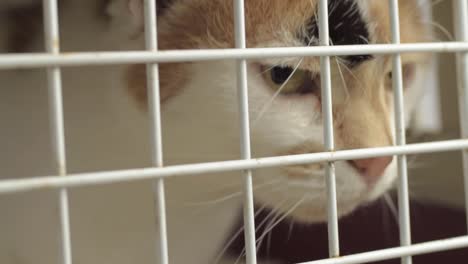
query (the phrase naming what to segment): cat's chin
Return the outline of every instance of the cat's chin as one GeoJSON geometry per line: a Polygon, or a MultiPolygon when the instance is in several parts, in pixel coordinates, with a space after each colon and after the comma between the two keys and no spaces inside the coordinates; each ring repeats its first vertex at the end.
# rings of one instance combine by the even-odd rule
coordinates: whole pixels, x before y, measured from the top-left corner
{"type": "MultiPolygon", "coordinates": [[[[317,200],[307,199],[298,198],[296,199],[290,199],[290,201],[279,206],[271,204],[272,205],[265,205],[265,206],[282,215],[286,218],[295,222],[306,224],[322,223],[327,222],[328,218],[328,213],[326,204],[326,200],[321,204],[317,204],[317,200]]],[[[364,199],[357,199],[344,202],[338,202],[338,217],[340,218],[349,214],[353,212],[357,208],[365,203],[364,199]]]]}
{"type": "MultiPolygon", "coordinates": [[[[320,204],[316,199],[299,197],[295,198],[289,197],[288,202],[280,205],[276,204],[264,204],[265,207],[269,208],[278,213],[283,215],[286,218],[295,222],[304,224],[325,223],[328,219],[328,215],[326,199],[322,199],[320,204]]],[[[366,194],[360,197],[349,197],[349,200],[340,199],[338,202],[338,217],[340,218],[348,215],[358,208],[367,204],[374,199],[370,199],[366,194]]],[[[261,202],[260,206],[262,206],[261,202]]]]}
{"type": "MultiPolygon", "coordinates": [[[[304,223],[315,223],[326,222],[328,214],[327,207],[327,189],[325,181],[326,177],[319,165],[306,167],[296,168],[292,172],[297,173],[291,175],[291,170],[287,169],[279,170],[265,170],[262,174],[268,173],[270,179],[280,178],[280,182],[275,184],[269,190],[261,188],[256,192],[256,201],[262,206],[268,207],[294,221],[304,223]],[[314,169],[316,166],[319,169],[305,177],[297,178],[306,170],[314,169]],[[296,174],[300,171],[301,174],[296,174]]],[[[383,195],[392,185],[396,177],[396,167],[394,162],[389,166],[378,182],[371,186],[368,185],[357,172],[352,170],[346,162],[335,162],[336,174],[336,185],[338,217],[343,217],[353,212],[356,208],[369,203],[383,195]]]]}
{"type": "MultiPolygon", "coordinates": [[[[299,206],[290,214],[289,219],[295,222],[307,224],[320,223],[327,222],[328,218],[328,212],[326,206],[318,208],[313,205],[306,203],[305,205],[299,206]]],[[[338,217],[340,218],[347,215],[351,213],[358,207],[361,205],[361,202],[354,202],[356,203],[341,204],[338,210],[338,217]]]]}

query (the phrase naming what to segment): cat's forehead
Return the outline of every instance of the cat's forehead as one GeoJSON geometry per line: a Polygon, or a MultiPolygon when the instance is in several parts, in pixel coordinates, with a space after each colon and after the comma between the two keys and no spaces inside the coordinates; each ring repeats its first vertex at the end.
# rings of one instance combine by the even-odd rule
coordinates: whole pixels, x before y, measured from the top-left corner
{"type": "MultiPolygon", "coordinates": [[[[318,1],[314,0],[275,1],[267,0],[246,0],[246,7],[247,33],[251,46],[259,46],[270,41],[291,41],[290,38],[295,38],[295,42],[304,45],[317,45],[319,36],[318,22],[318,1]]],[[[391,31],[388,1],[376,0],[329,0],[328,4],[329,16],[328,15],[330,39],[333,45],[345,45],[375,43],[391,43],[391,31]]],[[[400,18],[401,42],[417,42],[426,41],[426,33],[423,29],[423,20],[417,0],[400,0],[400,18]]]]}
{"type": "MultiPolygon", "coordinates": [[[[245,0],[245,12],[247,44],[251,47],[278,45],[295,46],[316,45],[318,40],[317,10],[319,5],[317,0],[245,0]]],[[[329,0],[329,20],[330,38],[334,45],[377,43],[389,43],[391,39],[391,34],[388,1],[378,0],[329,0]]],[[[185,28],[183,32],[197,39],[198,43],[208,48],[211,44],[214,48],[224,48],[218,46],[232,46],[235,40],[233,1],[219,0],[180,0],[168,17],[169,25],[185,28]]],[[[401,38],[402,42],[419,42],[424,41],[424,30],[420,30],[422,21],[418,6],[418,0],[400,0],[400,12],[401,38]]]]}
{"type": "MultiPolygon", "coordinates": [[[[187,49],[234,48],[235,34],[233,1],[221,0],[178,0],[171,8],[159,21],[160,35],[160,49],[187,49]]],[[[318,0],[245,0],[245,14],[247,46],[252,48],[259,47],[292,47],[313,45],[318,45],[318,0]]],[[[388,1],[380,0],[329,0],[329,26],[330,38],[333,45],[341,45],[375,43],[391,43],[391,31],[388,1]]],[[[399,0],[399,6],[401,41],[407,43],[428,41],[430,35],[423,21],[419,6],[420,0],[399,0]]],[[[270,58],[258,62],[273,65],[281,64],[296,65],[299,58],[270,58]]],[[[319,60],[315,57],[308,57],[303,59],[301,65],[309,70],[315,71],[319,69],[319,60]]],[[[369,55],[341,57],[352,66],[373,57],[369,55]]],[[[419,57],[414,60],[425,60],[424,54],[415,54],[419,57]]],[[[381,56],[387,61],[389,56],[381,56]]],[[[409,56],[405,53],[404,60],[409,56]]]]}

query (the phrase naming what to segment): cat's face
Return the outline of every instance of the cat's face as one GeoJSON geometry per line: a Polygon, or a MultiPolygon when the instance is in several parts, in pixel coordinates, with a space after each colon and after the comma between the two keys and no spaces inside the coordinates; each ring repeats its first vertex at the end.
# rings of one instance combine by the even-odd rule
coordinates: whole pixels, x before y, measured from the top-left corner
{"type": "MultiPolygon", "coordinates": [[[[248,61],[248,83],[253,157],[259,157],[320,152],[324,150],[323,143],[320,83],[320,59],[316,57],[301,58],[274,58],[248,61]]],[[[177,118],[181,130],[193,126],[193,135],[210,139],[216,150],[218,156],[236,158],[238,151],[236,64],[232,61],[210,62],[160,65],[164,118],[177,118]]],[[[334,128],[336,149],[351,149],[393,145],[393,130],[393,97],[391,79],[392,59],[390,55],[331,57],[334,128]]],[[[163,13],[159,21],[160,48],[167,49],[230,48],[234,45],[234,33],[232,1],[218,0],[179,0],[163,13]]],[[[317,2],[310,0],[246,0],[246,27],[248,48],[318,45],[317,2]]],[[[325,172],[323,164],[310,164],[301,166],[265,169],[254,172],[256,185],[270,185],[269,189],[260,187],[255,192],[255,200],[260,203],[290,214],[298,221],[321,221],[326,219],[326,195],[325,172]]],[[[336,45],[376,43],[391,43],[391,37],[387,1],[375,0],[330,0],[330,40],[336,45]]],[[[387,190],[397,176],[395,160],[390,158],[372,160],[335,162],[338,208],[340,215],[346,214],[362,203],[376,198],[387,190]]],[[[426,54],[403,54],[406,118],[410,118],[410,113],[420,92],[428,59],[426,54]]],[[[418,11],[418,1],[400,0],[401,42],[421,42],[429,39],[427,30],[418,11]]],[[[129,89],[143,103],[146,99],[145,71],[143,66],[134,66],[129,71],[129,89]]],[[[198,150],[185,150],[196,154],[198,150]]]]}

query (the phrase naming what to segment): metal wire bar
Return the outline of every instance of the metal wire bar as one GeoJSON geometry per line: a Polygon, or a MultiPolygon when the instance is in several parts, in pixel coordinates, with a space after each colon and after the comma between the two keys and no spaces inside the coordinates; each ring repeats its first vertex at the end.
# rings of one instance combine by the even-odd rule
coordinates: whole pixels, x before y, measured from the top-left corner
{"type": "MultiPolygon", "coordinates": [[[[324,137],[324,143],[326,151],[334,151],[333,117],[332,110],[332,92],[331,81],[330,56],[320,56],[321,66],[321,82],[322,114],[324,137]]],[[[329,256],[332,257],[338,257],[340,253],[339,248],[339,238],[336,189],[336,182],[335,167],[333,162],[328,162],[326,166],[327,203],[329,256]]],[[[329,36],[328,9],[328,0],[321,0],[318,7],[319,25],[319,30],[320,46],[329,46],[330,41],[329,36]]]]}
{"type": "MultiPolygon", "coordinates": [[[[66,176],[66,155],[65,144],[64,127],[62,89],[61,72],[60,68],[56,66],[52,66],[47,69],[47,75],[50,111],[51,133],[51,137],[53,145],[53,150],[54,166],[57,171],[59,176],[66,176]]],[[[43,0],[45,44],[46,51],[54,55],[59,54],[60,45],[57,0],[43,0]]],[[[70,229],[69,210],[68,193],[66,188],[60,188],[58,193],[59,197],[59,210],[61,238],[61,245],[62,263],[67,264],[72,264],[71,238],[70,229]]]]}
{"type": "MultiPolygon", "coordinates": [[[[398,177],[398,200],[399,216],[400,244],[403,246],[407,246],[411,245],[411,235],[409,197],[409,191],[407,169],[407,160],[405,155],[397,155],[398,177]]],[[[395,117],[395,133],[396,145],[406,145],[404,113],[403,85],[401,54],[395,54],[393,57],[393,70],[392,74],[393,78],[393,82],[395,117]]],[[[389,6],[392,37],[392,44],[400,44],[400,35],[399,12],[398,0],[389,0],[389,6]]],[[[405,256],[401,260],[402,264],[412,264],[412,256],[405,256]]]]}
{"type": "Polygon", "coordinates": [[[14,54],[6,54],[0,55],[0,69],[39,68],[51,66],[62,66],[60,67],[126,64],[157,63],[178,62],[220,60],[239,59],[260,59],[286,57],[327,56],[357,55],[370,54],[389,54],[423,52],[447,53],[468,51],[468,43],[464,42],[441,42],[437,43],[395,44],[375,44],[363,45],[329,46],[295,47],[261,48],[237,49],[167,50],[156,53],[148,51],[92,52],[85,52],[63,53],[54,55],[42,53],[14,54]]]}
{"type": "MultiPolygon", "coordinates": [[[[46,53],[21,55],[0,55],[0,69],[31,68],[47,67],[50,102],[51,126],[55,165],[59,176],[0,181],[0,194],[14,193],[57,188],[59,192],[63,263],[72,264],[72,259],[67,188],[136,180],[154,180],[153,186],[159,219],[160,263],[168,264],[168,256],[164,186],[164,178],[177,176],[240,170],[244,172],[244,214],[247,263],[256,264],[255,235],[252,178],[252,169],[320,162],[327,162],[328,227],[330,256],[339,257],[339,245],[334,161],[393,155],[398,155],[400,226],[401,247],[382,250],[307,263],[363,263],[401,257],[403,263],[411,264],[411,255],[453,249],[468,246],[468,236],[411,245],[406,155],[431,152],[462,150],[465,180],[465,192],[468,191],[468,87],[468,5],[466,0],[455,0],[458,42],[443,43],[400,44],[398,8],[398,0],[389,0],[390,7],[393,44],[338,46],[329,47],[327,0],[319,0],[319,11],[321,47],[266,48],[246,49],[244,0],[235,0],[236,49],[165,51],[157,52],[156,0],[145,0],[145,22],[147,51],[113,52],[90,52],[61,54],[59,50],[59,27],[57,9],[57,0],[43,0],[44,5],[46,53]],[[63,118],[62,88],[60,67],[118,64],[130,64],[147,63],[147,69],[152,137],[152,159],[154,168],[77,174],[66,176],[66,157],[63,118]],[[163,167],[161,124],[159,97],[159,80],[158,63],[212,60],[238,59],[237,76],[239,91],[239,105],[241,133],[241,160],[163,167]],[[247,59],[257,59],[277,57],[299,57],[320,55],[322,80],[322,110],[324,118],[324,137],[325,147],[328,152],[256,159],[251,159],[248,102],[247,77],[247,59]],[[393,66],[396,131],[396,146],[334,152],[331,85],[329,56],[354,55],[361,54],[394,54],[393,66]],[[401,53],[408,52],[459,52],[458,63],[461,126],[463,139],[410,145],[405,145],[401,53]]],[[[468,193],[466,203],[468,214],[468,193]]]]}
{"type": "Polygon", "coordinates": [[[468,247],[468,236],[463,236],[461,237],[457,237],[441,240],[439,240],[406,246],[385,249],[345,256],[338,258],[299,263],[302,264],[358,264],[374,262],[408,256],[425,254],[468,247]]]}
{"type": "MultiPolygon", "coordinates": [[[[239,60],[237,63],[237,77],[238,93],[240,124],[240,142],[241,158],[247,160],[251,159],[250,129],[249,118],[248,93],[247,74],[247,64],[246,60],[239,60]]],[[[242,172],[244,176],[243,194],[244,198],[243,204],[244,222],[244,234],[247,264],[257,264],[256,251],[254,205],[253,190],[252,171],[248,169],[242,172]]],[[[235,46],[239,49],[246,49],[245,20],[244,0],[234,0],[235,38],[235,46]]]]}
{"type": "MultiPolygon", "coordinates": [[[[163,167],[162,133],[161,124],[160,94],[159,79],[159,73],[158,64],[150,63],[147,66],[148,98],[151,132],[152,160],[153,166],[158,168],[163,167]]],[[[159,236],[158,247],[156,251],[158,255],[159,264],[169,264],[167,233],[166,214],[165,191],[163,178],[154,179],[153,186],[155,208],[158,219],[156,223],[159,236]]],[[[146,47],[149,52],[158,52],[158,46],[156,8],[156,4],[155,0],[145,0],[145,29],[146,47]]]]}
{"type": "Polygon", "coordinates": [[[122,182],[181,176],[191,176],[196,177],[197,174],[217,173],[231,171],[298,165],[336,161],[363,159],[372,157],[393,156],[391,155],[433,153],[449,151],[458,151],[464,149],[468,149],[468,139],[455,140],[426,143],[412,144],[401,146],[395,146],[350,150],[342,150],[334,152],[325,152],[297,155],[279,156],[246,160],[238,160],[192,164],[169,166],[162,168],[148,168],[75,174],[69,174],[66,178],[57,176],[24,179],[6,180],[0,180],[0,194],[16,193],[67,187],[68,188],[89,186],[122,182]]]}
{"type": "MultiPolygon", "coordinates": [[[[459,113],[461,132],[461,138],[468,138],[468,53],[466,52],[457,54],[457,71],[458,83],[459,105],[459,113]]],[[[454,10],[454,17],[456,36],[459,41],[468,42],[468,2],[465,0],[458,0],[453,2],[454,10]]],[[[468,153],[466,150],[462,152],[462,159],[464,179],[465,201],[467,224],[467,231],[468,229],[468,153]]]]}

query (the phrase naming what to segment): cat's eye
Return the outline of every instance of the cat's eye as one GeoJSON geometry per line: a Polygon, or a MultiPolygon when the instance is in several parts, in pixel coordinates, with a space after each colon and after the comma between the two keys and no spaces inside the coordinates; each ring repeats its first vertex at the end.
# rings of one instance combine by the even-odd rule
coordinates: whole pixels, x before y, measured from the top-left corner
{"type": "Polygon", "coordinates": [[[317,82],[311,78],[312,74],[308,71],[298,69],[294,69],[290,67],[285,67],[275,66],[277,67],[267,68],[263,71],[264,73],[264,77],[273,90],[285,95],[290,94],[302,94],[313,93],[318,90],[317,82]]]}

